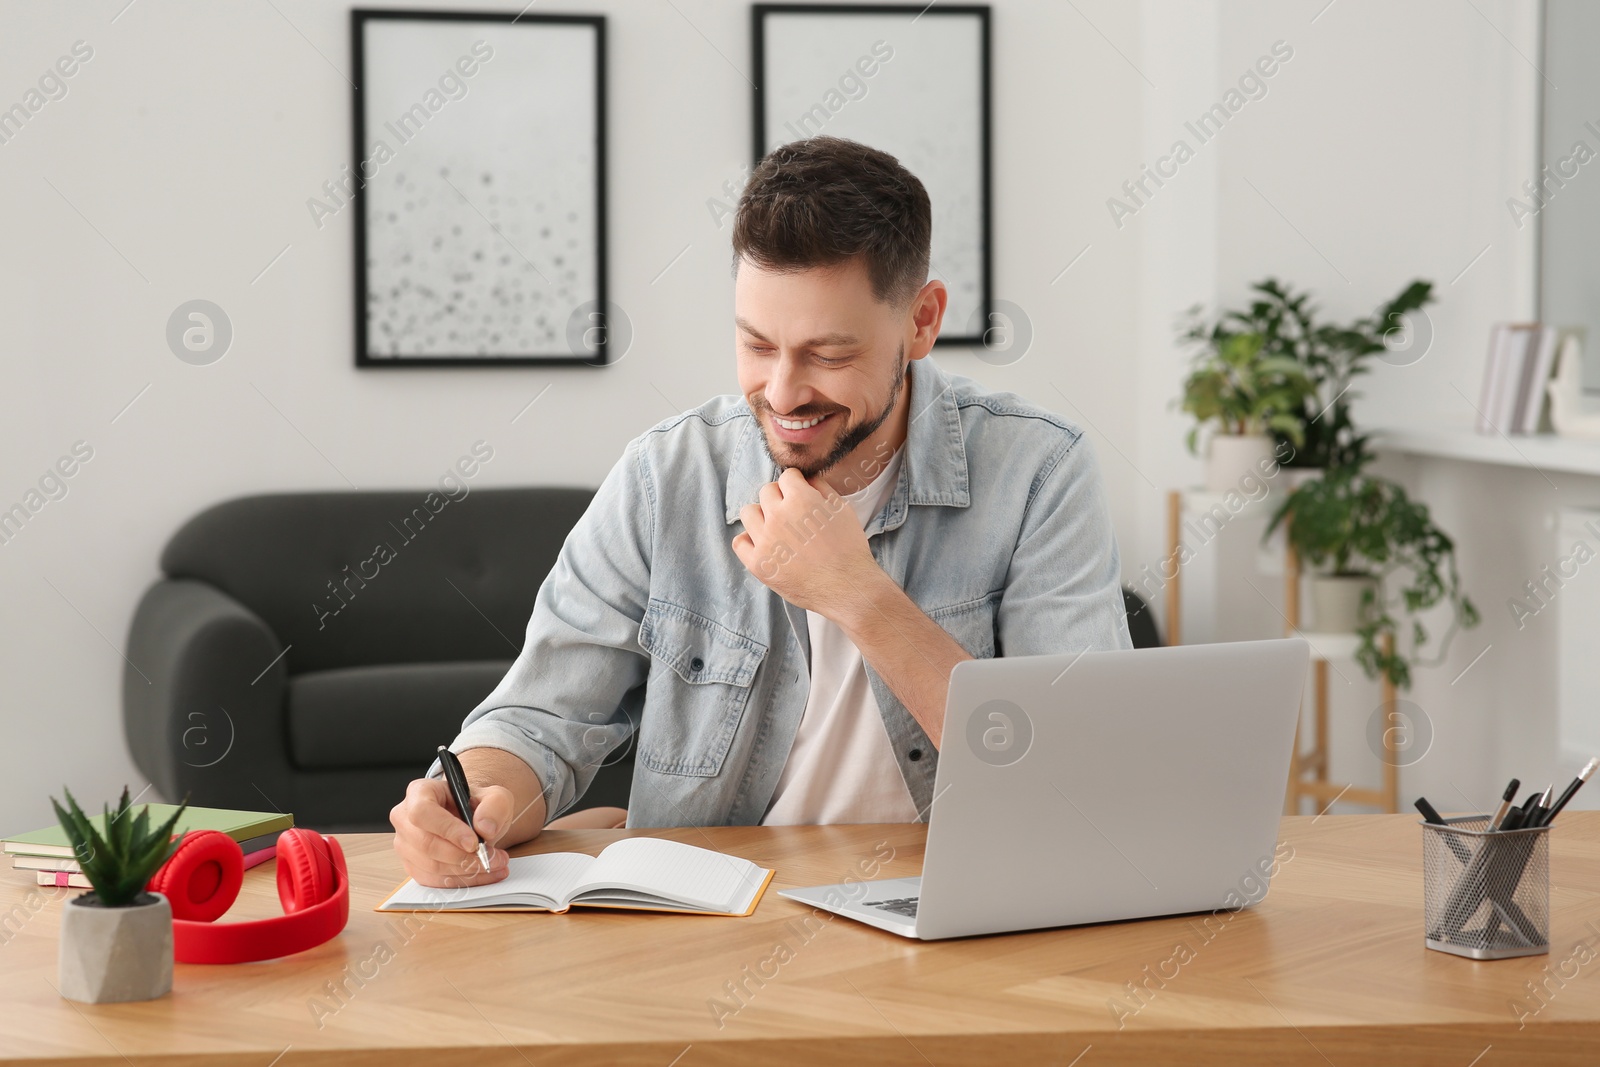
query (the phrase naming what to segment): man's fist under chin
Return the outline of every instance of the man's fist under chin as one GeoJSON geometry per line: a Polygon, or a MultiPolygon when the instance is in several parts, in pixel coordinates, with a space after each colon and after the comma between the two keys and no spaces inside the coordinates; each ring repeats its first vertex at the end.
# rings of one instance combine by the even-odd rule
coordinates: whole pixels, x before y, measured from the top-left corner
{"type": "Polygon", "coordinates": [[[739,514],[745,530],[732,540],[732,549],[748,570],[792,605],[830,616],[842,600],[860,600],[867,584],[883,574],[871,554],[863,527],[851,506],[825,481],[814,487],[796,468],[785,469],[776,482],[767,483],[759,490],[758,503],[744,506],[739,514]]]}

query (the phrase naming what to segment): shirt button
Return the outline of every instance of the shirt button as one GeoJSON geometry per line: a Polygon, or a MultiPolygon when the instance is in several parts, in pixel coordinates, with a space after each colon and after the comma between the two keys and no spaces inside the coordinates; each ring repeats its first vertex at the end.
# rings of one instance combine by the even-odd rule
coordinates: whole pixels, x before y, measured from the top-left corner
{"type": "Polygon", "coordinates": [[[700,672],[705,666],[703,659],[697,656],[691,659],[690,664],[691,672],[700,672]]]}
{"type": "Polygon", "coordinates": [[[908,754],[908,758],[912,761],[919,761],[922,757],[923,754],[921,748],[912,748],[908,754]]]}

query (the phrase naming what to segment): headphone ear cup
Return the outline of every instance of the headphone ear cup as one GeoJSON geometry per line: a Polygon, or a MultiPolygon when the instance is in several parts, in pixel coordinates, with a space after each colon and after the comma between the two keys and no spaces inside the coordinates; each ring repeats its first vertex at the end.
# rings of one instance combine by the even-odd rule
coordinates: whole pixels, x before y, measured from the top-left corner
{"type": "Polygon", "coordinates": [[[280,835],[276,846],[277,888],[281,906],[287,915],[327,900],[333,893],[335,884],[332,859],[327,840],[314,831],[302,828],[291,828],[280,835]]]}
{"type": "Polygon", "coordinates": [[[146,888],[167,896],[174,920],[212,922],[226,912],[236,899],[243,879],[243,857],[239,844],[221,831],[203,830],[186,834],[176,851],[150,881],[146,888]]]}

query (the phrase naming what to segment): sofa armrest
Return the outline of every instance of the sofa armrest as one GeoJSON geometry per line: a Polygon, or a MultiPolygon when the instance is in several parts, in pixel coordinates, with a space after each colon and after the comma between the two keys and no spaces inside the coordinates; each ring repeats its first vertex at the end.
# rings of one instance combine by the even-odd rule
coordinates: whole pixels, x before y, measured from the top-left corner
{"type": "Polygon", "coordinates": [[[207,583],[186,579],[163,579],[152,586],[142,598],[131,623],[123,682],[124,731],[133,760],[164,798],[176,804],[187,794],[192,805],[253,810],[294,810],[286,736],[287,670],[280,641],[262,620],[243,605],[207,583]]]}

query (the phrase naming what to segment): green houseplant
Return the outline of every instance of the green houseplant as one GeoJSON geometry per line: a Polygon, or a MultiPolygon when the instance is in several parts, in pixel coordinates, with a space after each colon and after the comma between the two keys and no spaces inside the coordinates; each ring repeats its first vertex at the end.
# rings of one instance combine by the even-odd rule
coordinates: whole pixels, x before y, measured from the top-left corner
{"type": "Polygon", "coordinates": [[[151,829],[147,807],[132,816],[128,791],[125,786],[115,815],[105,810],[100,831],[80,808],[70,792],[64,789],[68,808],[50,800],[91,890],[74,898],[63,908],[58,955],[59,993],[70,1000],[95,1003],[151,999],[166,994],[172,986],[173,936],[171,909],[164,895],[145,891],[146,884],[174,852],[181,838],[174,840],[171,833],[187,806],[186,799],[165,823],[151,829]]]}
{"type": "Polygon", "coordinates": [[[1475,626],[1481,616],[1460,587],[1452,539],[1435,525],[1425,504],[1409,499],[1402,487],[1387,479],[1365,474],[1359,465],[1336,467],[1290,491],[1274,513],[1265,535],[1287,521],[1287,537],[1303,560],[1323,571],[1313,578],[1312,594],[1318,629],[1353,629],[1361,641],[1356,658],[1370,678],[1384,674],[1398,688],[1409,689],[1413,664],[1435,665],[1443,660],[1455,630],[1475,626]],[[1452,619],[1435,655],[1426,660],[1420,655],[1429,635],[1416,615],[1442,602],[1449,603],[1452,619]],[[1411,617],[1410,650],[1402,647],[1397,634],[1400,623],[1391,610],[1398,607],[1411,617]],[[1342,611],[1354,617],[1346,622],[1326,619],[1342,611]],[[1391,651],[1385,651],[1383,637],[1396,637],[1391,651]],[[1386,591],[1398,582],[1394,597],[1386,591]]]}
{"type": "Polygon", "coordinates": [[[1372,457],[1366,450],[1366,436],[1357,433],[1350,416],[1350,403],[1358,394],[1350,390],[1355,378],[1368,372],[1371,357],[1396,347],[1409,315],[1432,301],[1432,282],[1416,279],[1371,314],[1344,325],[1316,321],[1317,311],[1308,293],[1300,293],[1270,277],[1249,286],[1254,295],[1245,310],[1225,310],[1210,331],[1254,333],[1261,337],[1264,357],[1293,359],[1311,384],[1293,413],[1301,433],[1293,434],[1281,420],[1270,427],[1281,443],[1293,444],[1293,452],[1283,447],[1279,452],[1292,455],[1286,466],[1305,468],[1359,466],[1372,457]]]}
{"type": "Polygon", "coordinates": [[[1209,426],[1214,430],[1208,441],[1206,487],[1218,491],[1226,491],[1263,461],[1270,463],[1275,449],[1273,431],[1298,444],[1304,437],[1298,412],[1313,386],[1297,359],[1268,351],[1261,333],[1235,330],[1223,322],[1206,325],[1197,306],[1189,310],[1189,325],[1181,337],[1201,346],[1183,386],[1181,408],[1197,420],[1186,438],[1189,451],[1196,454],[1200,430],[1209,426]]]}

